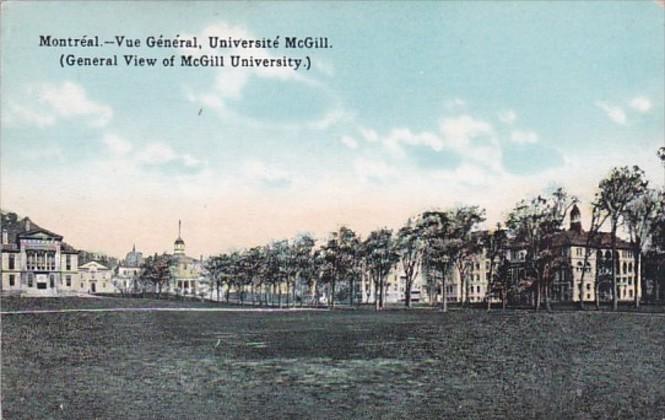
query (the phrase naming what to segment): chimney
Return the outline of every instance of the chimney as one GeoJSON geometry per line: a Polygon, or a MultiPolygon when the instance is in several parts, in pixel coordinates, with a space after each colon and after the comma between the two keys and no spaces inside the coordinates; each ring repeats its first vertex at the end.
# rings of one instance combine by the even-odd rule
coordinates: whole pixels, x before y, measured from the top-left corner
{"type": "Polygon", "coordinates": [[[8,233],[6,229],[3,229],[2,232],[2,244],[8,244],[8,233]]]}
{"type": "Polygon", "coordinates": [[[26,217],[24,220],[25,227],[25,231],[27,232],[31,230],[31,220],[26,217]]]}

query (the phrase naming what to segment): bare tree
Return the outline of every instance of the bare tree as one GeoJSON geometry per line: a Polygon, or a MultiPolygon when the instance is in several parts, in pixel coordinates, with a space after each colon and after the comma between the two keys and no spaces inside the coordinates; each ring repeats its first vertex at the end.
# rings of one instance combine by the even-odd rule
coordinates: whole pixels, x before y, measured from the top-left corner
{"type": "Polygon", "coordinates": [[[661,196],[658,190],[646,188],[644,192],[629,203],[625,209],[623,216],[630,236],[630,240],[633,250],[635,280],[635,291],[634,295],[636,308],[639,308],[641,291],[637,288],[642,286],[642,281],[641,256],[649,242],[651,236],[655,229],[661,210],[661,196]]]}

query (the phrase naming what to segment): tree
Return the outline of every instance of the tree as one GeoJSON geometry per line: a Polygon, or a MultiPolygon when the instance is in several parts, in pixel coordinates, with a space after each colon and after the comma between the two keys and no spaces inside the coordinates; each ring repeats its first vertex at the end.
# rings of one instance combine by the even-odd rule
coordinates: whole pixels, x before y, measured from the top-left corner
{"type": "Polygon", "coordinates": [[[320,249],[320,253],[323,259],[321,280],[330,285],[329,307],[334,308],[336,293],[337,292],[336,285],[339,280],[345,280],[349,281],[351,297],[351,303],[353,303],[354,285],[354,281],[355,277],[353,271],[356,263],[359,240],[356,234],[349,228],[342,226],[338,231],[332,232],[329,239],[320,249]]]}
{"type": "Polygon", "coordinates": [[[353,307],[355,293],[356,281],[360,275],[359,259],[360,251],[360,239],[354,231],[344,226],[339,229],[338,236],[339,240],[338,242],[341,261],[341,266],[339,267],[338,274],[347,281],[349,289],[349,303],[353,307]]]}
{"type": "MultiPolygon", "coordinates": [[[[297,282],[301,285],[307,285],[309,289],[314,284],[317,276],[317,267],[314,256],[313,251],[315,245],[315,241],[311,235],[307,234],[302,234],[297,237],[294,244],[295,260],[297,282]]],[[[294,286],[294,301],[296,289],[294,286]]],[[[302,304],[302,295],[300,300],[302,304]]]]}
{"type": "MultiPolygon", "coordinates": [[[[592,215],[590,223],[590,228],[587,234],[585,244],[585,250],[583,262],[583,267],[580,278],[578,294],[579,294],[579,309],[584,311],[584,282],[589,262],[590,257],[595,251],[597,267],[595,271],[594,286],[594,300],[598,309],[599,305],[599,271],[598,267],[601,257],[599,234],[600,229],[605,223],[607,219],[607,215],[603,215],[596,201],[592,206],[592,215]]],[[[570,267],[572,273],[572,267],[570,267]]]]}
{"type": "Polygon", "coordinates": [[[472,263],[472,257],[477,254],[482,250],[482,243],[475,237],[472,234],[476,226],[485,220],[484,211],[477,206],[462,206],[449,211],[450,229],[449,239],[446,247],[449,260],[457,269],[460,279],[460,285],[462,296],[462,305],[468,298],[466,283],[466,275],[472,263]]]}
{"type": "Polygon", "coordinates": [[[491,311],[491,303],[493,295],[498,292],[502,298],[502,302],[505,301],[505,293],[502,280],[499,276],[496,269],[502,261],[506,258],[507,244],[507,235],[506,230],[502,227],[501,223],[497,223],[496,228],[492,231],[488,231],[483,238],[483,246],[485,250],[487,259],[489,262],[489,270],[487,280],[487,291],[486,295],[487,303],[487,311],[491,311]]]}
{"type": "Polygon", "coordinates": [[[540,310],[541,300],[544,296],[547,311],[551,310],[549,301],[548,282],[552,276],[553,263],[556,257],[552,251],[551,241],[556,233],[560,231],[565,217],[569,210],[577,201],[576,197],[571,196],[562,188],[558,188],[549,196],[539,196],[530,200],[521,200],[510,213],[506,224],[515,239],[515,243],[521,244],[527,252],[524,260],[527,279],[530,283],[531,289],[535,291],[535,300],[534,305],[536,310],[540,310]]]}
{"type": "Polygon", "coordinates": [[[395,239],[395,250],[398,256],[404,274],[405,282],[405,307],[411,307],[411,292],[414,279],[418,274],[418,270],[421,262],[423,247],[423,242],[420,237],[420,232],[416,223],[410,218],[405,225],[399,230],[395,239]]]}
{"type": "Polygon", "coordinates": [[[384,308],[385,286],[385,279],[398,261],[399,257],[394,247],[393,240],[392,231],[383,227],[382,229],[371,232],[364,243],[364,252],[368,270],[374,283],[375,297],[375,309],[380,310],[384,308]]]}
{"type": "Polygon", "coordinates": [[[627,208],[630,203],[644,193],[647,186],[647,182],[644,178],[644,173],[639,167],[635,166],[631,168],[625,166],[613,168],[608,177],[600,181],[598,188],[599,192],[597,198],[599,207],[609,218],[611,230],[612,286],[613,310],[618,310],[617,269],[617,260],[616,237],[618,228],[622,222],[627,208]]]}
{"type": "Polygon", "coordinates": [[[630,240],[633,250],[635,281],[635,307],[639,308],[641,292],[638,287],[642,288],[642,280],[641,257],[652,234],[656,229],[659,216],[661,212],[661,194],[656,189],[646,188],[644,192],[628,203],[623,216],[626,225],[630,236],[630,240]]]}
{"type": "Polygon", "coordinates": [[[447,312],[447,290],[446,277],[450,267],[450,261],[447,247],[450,236],[450,227],[451,223],[448,212],[436,211],[429,211],[422,214],[418,223],[418,229],[421,233],[421,237],[425,245],[423,259],[428,269],[434,277],[440,277],[440,289],[442,298],[441,309],[443,312],[447,312]]]}
{"type": "Polygon", "coordinates": [[[142,265],[141,270],[140,279],[145,282],[151,285],[157,293],[159,299],[161,296],[162,290],[164,286],[169,284],[172,278],[171,273],[171,256],[167,254],[159,255],[156,254],[145,259],[142,265]]]}

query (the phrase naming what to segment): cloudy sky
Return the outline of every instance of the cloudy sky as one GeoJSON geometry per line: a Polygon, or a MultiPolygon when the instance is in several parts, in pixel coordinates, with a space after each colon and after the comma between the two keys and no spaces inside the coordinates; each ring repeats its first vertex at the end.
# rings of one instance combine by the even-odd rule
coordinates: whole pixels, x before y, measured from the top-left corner
{"type": "Polygon", "coordinates": [[[588,201],[601,177],[616,165],[639,164],[657,186],[663,184],[663,172],[655,153],[665,140],[665,10],[660,2],[649,1],[561,2],[324,3],[315,5],[302,2],[238,3],[2,2],[2,46],[1,207],[25,215],[61,234],[75,246],[121,256],[135,243],[144,252],[171,250],[180,218],[189,255],[198,256],[309,232],[320,236],[344,223],[364,233],[381,226],[395,227],[424,209],[474,203],[487,208],[489,222],[500,221],[517,200],[562,184],[588,201]],[[158,58],[182,51],[140,48],[133,52],[110,47],[88,50],[38,47],[39,35],[78,36],[85,35],[110,39],[115,35],[144,39],[151,35],[247,37],[328,36],[332,49],[219,51],[213,53],[280,57],[285,54],[311,57],[311,70],[208,68],[60,68],[57,57],[64,52],[85,56],[137,53],[158,58]]]}

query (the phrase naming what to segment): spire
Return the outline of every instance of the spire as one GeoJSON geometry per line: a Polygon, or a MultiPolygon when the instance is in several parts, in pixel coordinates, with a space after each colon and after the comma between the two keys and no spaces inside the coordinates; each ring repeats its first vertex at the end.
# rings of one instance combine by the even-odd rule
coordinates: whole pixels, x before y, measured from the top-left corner
{"type": "Polygon", "coordinates": [[[185,253],[185,245],[183,240],[181,236],[181,224],[182,226],[181,220],[179,220],[178,227],[178,236],[174,244],[174,254],[179,255],[184,255],[185,253]]]}
{"type": "Polygon", "coordinates": [[[133,243],[133,245],[132,252],[135,253],[136,251],[135,247],[135,243],[133,243]]]}
{"type": "Polygon", "coordinates": [[[579,233],[577,234],[582,233],[581,214],[580,210],[576,204],[574,204],[570,212],[570,230],[579,233]]]}

